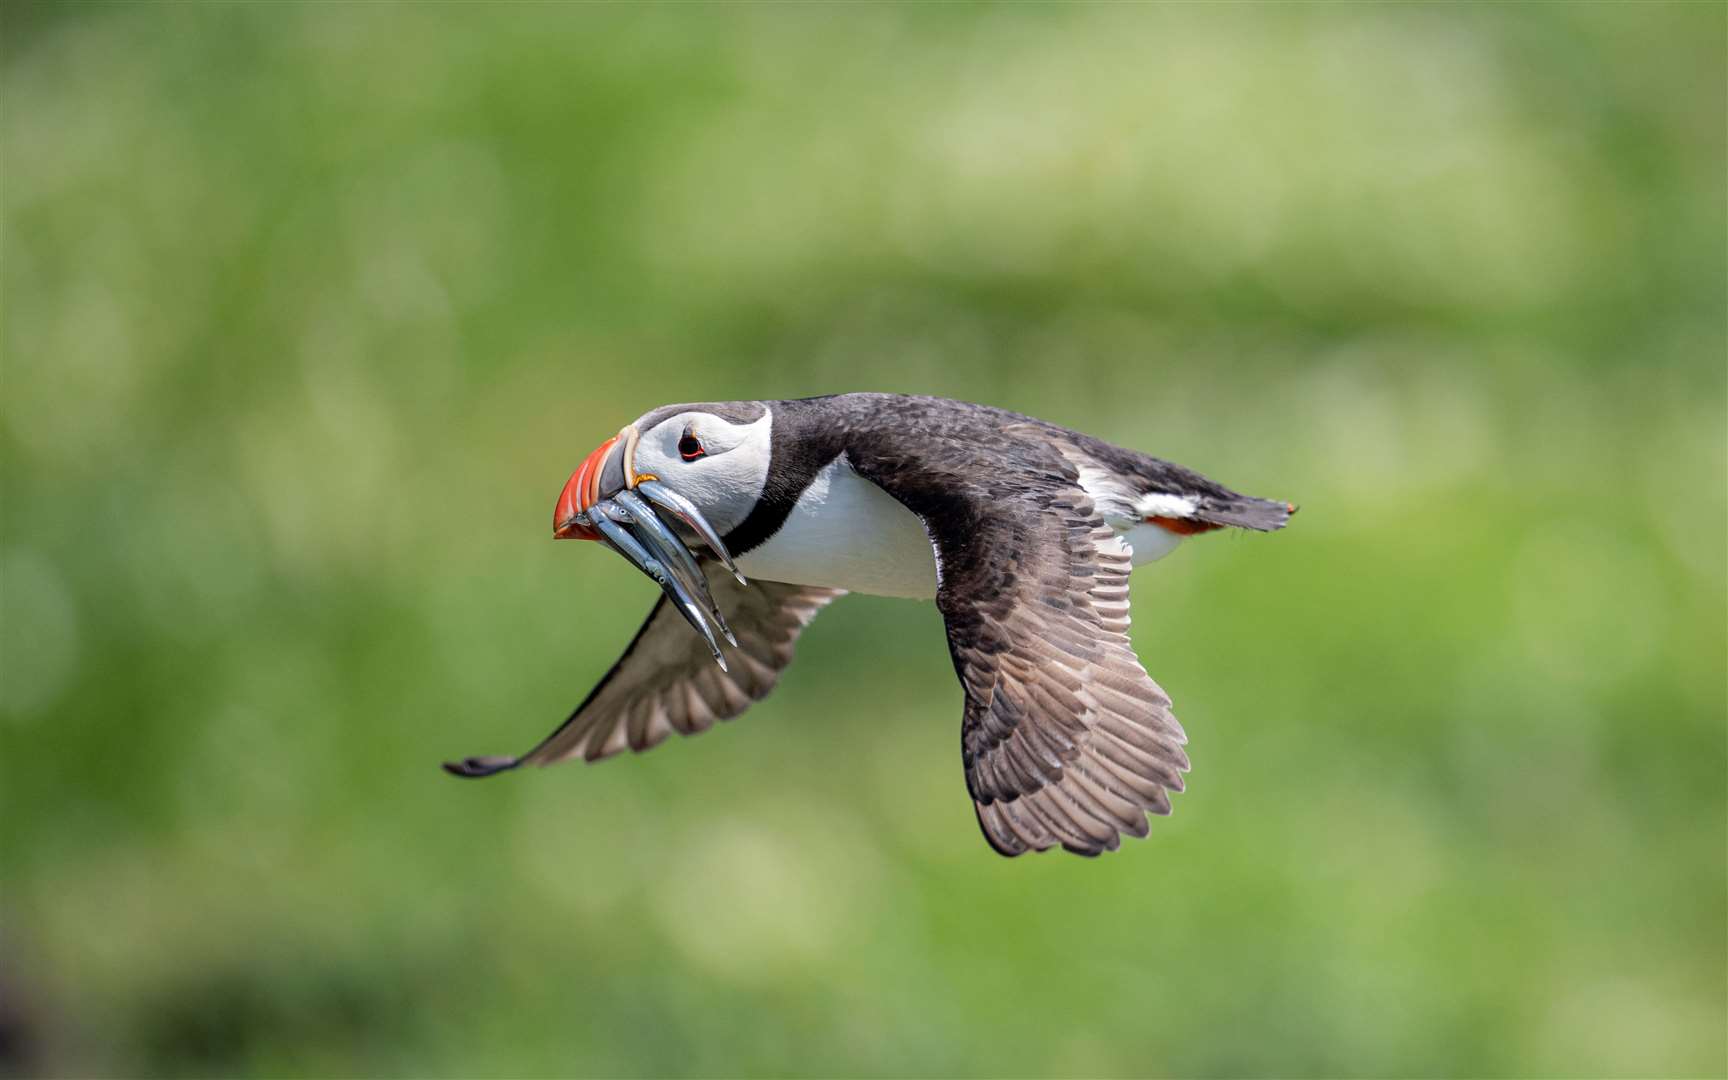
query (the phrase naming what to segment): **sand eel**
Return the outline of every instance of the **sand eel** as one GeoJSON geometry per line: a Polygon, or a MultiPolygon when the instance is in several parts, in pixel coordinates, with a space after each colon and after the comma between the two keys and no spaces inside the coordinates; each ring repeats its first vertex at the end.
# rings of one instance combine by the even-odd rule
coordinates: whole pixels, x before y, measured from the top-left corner
{"type": "Polygon", "coordinates": [[[848,394],[814,399],[673,405],[651,410],[594,451],[572,475],[555,505],[554,536],[594,540],[611,547],[660,584],[664,592],[624,655],[560,727],[521,757],[473,757],[444,766],[459,777],[485,777],[528,763],[546,765],[577,757],[592,761],[705,730],[767,695],[792,657],[798,636],[821,609],[847,591],[936,601],[963,691],[962,750],[966,780],[984,836],[1004,856],[1057,847],[1092,856],[1149,832],[1147,813],[1166,814],[1189,766],[1184,733],[1163,690],[1145,673],[1129,643],[1129,574],[1132,567],[1164,557],[1187,537],[1224,528],[1277,531],[1296,509],[1292,504],[1241,495],[1189,469],[1026,416],[946,399],[879,394],[848,394]]]}

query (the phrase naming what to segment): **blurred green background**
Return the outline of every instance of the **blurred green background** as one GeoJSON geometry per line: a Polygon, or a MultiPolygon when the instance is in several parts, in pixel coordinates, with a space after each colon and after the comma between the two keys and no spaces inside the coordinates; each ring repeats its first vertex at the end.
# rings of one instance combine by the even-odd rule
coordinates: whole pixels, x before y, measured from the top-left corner
{"type": "Polygon", "coordinates": [[[1722,5],[542,6],[9,4],[4,14],[3,852],[0,994],[11,1071],[130,1075],[1719,1075],[1725,1072],[1725,742],[1725,9],[1722,5]],[[642,756],[462,784],[438,771],[443,758],[524,750],[613,663],[655,590],[598,547],[551,541],[549,506],[580,456],[637,413],[669,401],[798,396],[863,389],[934,393],[1014,408],[1174,459],[1305,512],[1281,535],[1206,537],[1136,577],[1136,645],[1188,728],[1195,769],[1173,817],[1106,859],[996,857],[977,832],[957,756],[960,698],[932,606],[850,597],[817,621],[779,693],[728,728],[642,756]]]}

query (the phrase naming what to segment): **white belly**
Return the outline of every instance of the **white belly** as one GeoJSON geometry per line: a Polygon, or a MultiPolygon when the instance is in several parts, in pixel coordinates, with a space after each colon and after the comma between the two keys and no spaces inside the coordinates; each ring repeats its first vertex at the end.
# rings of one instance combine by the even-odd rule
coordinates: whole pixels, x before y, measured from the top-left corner
{"type": "MultiPolygon", "coordinates": [[[[827,586],[874,595],[932,600],[937,590],[936,563],[931,543],[920,519],[874,484],[858,476],[843,456],[822,470],[794,507],[786,522],[769,540],[736,560],[741,570],[749,577],[790,583],[827,586]]],[[[1134,566],[1160,559],[1178,547],[1181,537],[1155,525],[1138,524],[1117,533],[1131,547],[1134,566]]]]}
{"type": "Polygon", "coordinates": [[[1137,566],[1160,559],[1174,550],[1184,537],[1153,524],[1137,524],[1120,533],[1132,549],[1132,565],[1137,566]]]}
{"type": "Polygon", "coordinates": [[[936,569],[933,548],[920,519],[875,485],[857,475],[843,456],[822,469],[794,507],[786,522],[769,540],[736,560],[748,577],[792,583],[818,585],[883,596],[930,599],[936,595],[936,569]]]}

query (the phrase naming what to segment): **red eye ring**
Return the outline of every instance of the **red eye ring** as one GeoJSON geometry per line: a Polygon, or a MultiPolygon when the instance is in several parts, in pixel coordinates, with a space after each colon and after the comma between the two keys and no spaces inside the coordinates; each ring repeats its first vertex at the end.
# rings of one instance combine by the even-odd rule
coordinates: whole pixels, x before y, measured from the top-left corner
{"type": "Polygon", "coordinates": [[[700,441],[694,434],[687,433],[679,440],[678,448],[681,458],[685,461],[693,461],[705,456],[707,452],[700,441]]]}

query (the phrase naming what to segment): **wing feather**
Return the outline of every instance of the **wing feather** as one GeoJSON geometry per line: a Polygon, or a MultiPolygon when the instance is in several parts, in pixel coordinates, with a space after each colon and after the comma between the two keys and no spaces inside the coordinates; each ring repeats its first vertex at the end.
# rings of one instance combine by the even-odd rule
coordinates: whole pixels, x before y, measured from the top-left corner
{"type": "Polygon", "coordinates": [[[1185,736],[1162,689],[1145,673],[1128,640],[1130,552],[1080,484],[1074,449],[1049,442],[1040,430],[1002,431],[1017,438],[1011,454],[962,462],[965,447],[948,444],[945,466],[859,451],[853,467],[918,513],[930,534],[941,570],[937,599],[965,699],[961,749],[967,782],[985,839],[1004,856],[1057,847],[1089,856],[1118,848],[1121,835],[1148,835],[1148,813],[1168,814],[1169,792],[1183,789],[1185,736]],[[979,476],[995,478],[980,488],[979,476]]]}
{"type": "Polygon", "coordinates": [[[718,721],[733,719],[772,690],[792,656],[798,635],[822,608],[844,591],[763,581],[741,586],[729,574],[704,563],[710,587],[738,638],[738,649],[732,650],[727,673],[714,664],[706,646],[662,596],[622,657],[561,726],[521,757],[478,757],[445,764],[446,770],[464,777],[488,776],[528,763],[544,766],[577,757],[593,762],[628,750],[641,752],[661,744],[672,734],[691,735],[708,730],[718,721]]]}

